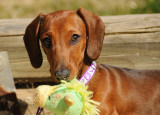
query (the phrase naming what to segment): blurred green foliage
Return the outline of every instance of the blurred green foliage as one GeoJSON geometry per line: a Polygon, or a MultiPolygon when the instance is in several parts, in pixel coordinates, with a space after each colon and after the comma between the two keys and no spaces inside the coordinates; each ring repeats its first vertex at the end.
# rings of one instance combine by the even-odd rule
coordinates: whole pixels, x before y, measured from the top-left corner
{"type": "Polygon", "coordinates": [[[99,15],[117,15],[130,14],[149,13],[160,13],[160,0],[0,0],[0,17],[1,19],[8,18],[31,18],[35,17],[40,13],[42,12],[47,14],[48,13],[58,10],[75,10],[79,8],[79,7],[83,7],[89,10],[98,14],[99,15]]]}
{"type": "Polygon", "coordinates": [[[131,13],[135,13],[133,14],[138,13],[160,13],[160,0],[145,0],[142,6],[138,6],[137,8],[131,10],[131,13]]]}

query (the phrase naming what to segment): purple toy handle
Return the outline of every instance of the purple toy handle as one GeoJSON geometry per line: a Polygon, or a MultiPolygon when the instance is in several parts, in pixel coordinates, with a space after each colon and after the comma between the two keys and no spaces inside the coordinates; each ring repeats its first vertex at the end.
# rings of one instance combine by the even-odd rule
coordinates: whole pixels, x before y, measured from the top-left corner
{"type": "Polygon", "coordinates": [[[36,115],[40,115],[40,114],[43,110],[43,108],[39,107],[38,108],[36,115]]]}

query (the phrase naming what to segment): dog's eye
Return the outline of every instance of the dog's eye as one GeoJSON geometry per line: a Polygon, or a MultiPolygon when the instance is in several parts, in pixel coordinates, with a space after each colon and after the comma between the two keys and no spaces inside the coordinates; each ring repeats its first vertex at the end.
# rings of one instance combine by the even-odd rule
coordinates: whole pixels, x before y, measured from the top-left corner
{"type": "Polygon", "coordinates": [[[45,47],[50,48],[51,46],[51,39],[48,37],[47,37],[43,39],[42,42],[43,43],[45,47]]]}
{"type": "Polygon", "coordinates": [[[73,45],[79,42],[80,38],[81,37],[77,34],[73,34],[71,38],[70,43],[73,45]]]}

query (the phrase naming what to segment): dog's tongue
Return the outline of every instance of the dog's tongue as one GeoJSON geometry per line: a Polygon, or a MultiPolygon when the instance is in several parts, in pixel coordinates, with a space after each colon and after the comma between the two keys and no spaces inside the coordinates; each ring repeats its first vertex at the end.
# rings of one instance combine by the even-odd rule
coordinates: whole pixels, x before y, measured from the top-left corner
{"type": "Polygon", "coordinates": [[[39,107],[38,108],[36,115],[40,115],[40,114],[43,110],[43,108],[39,107]]]}

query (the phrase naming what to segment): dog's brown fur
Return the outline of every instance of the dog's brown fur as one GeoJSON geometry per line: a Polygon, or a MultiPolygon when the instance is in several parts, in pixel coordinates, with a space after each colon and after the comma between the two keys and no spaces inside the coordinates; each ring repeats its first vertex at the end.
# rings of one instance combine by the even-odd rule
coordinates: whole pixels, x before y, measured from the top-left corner
{"type": "MultiPolygon", "coordinates": [[[[42,56],[39,44],[39,39],[42,43],[42,46],[49,62],[50,66],[51,75],[54,82],[59,82],[55,76],[55,71],[60,71],[66,69],[70,72],[69,76],[68,81],[72,80],[75,76],[79,79],[88,68],[92,61],[97,59],[99,56],[102,48],[103,42],[104,37],[105,27],[101,19],[95,14],[89,11],[82,8],[80,8],[76,11],[58,11],[47,15],[41,14],[30,23],[27,28],[24,36],[24,40],[30,59],[32,66],[36,68],[40,67],[42,63],[42,56]],[[47,49],[42,41],[47,37],[51,39],[51,47],[47,49]],[[79,34],[80,40],[76,43],[71,43],[73,34],[79,34]]],[[[141,70],[141,71],[102,65],[97,64],[97,69],[93,77],[88,84],[90,90],[94,92],[93,99],[101,103],[99,107],[100,113],[102,115],[156,115],[160,114],[160,71],[152,70],[141,70]]]]}

